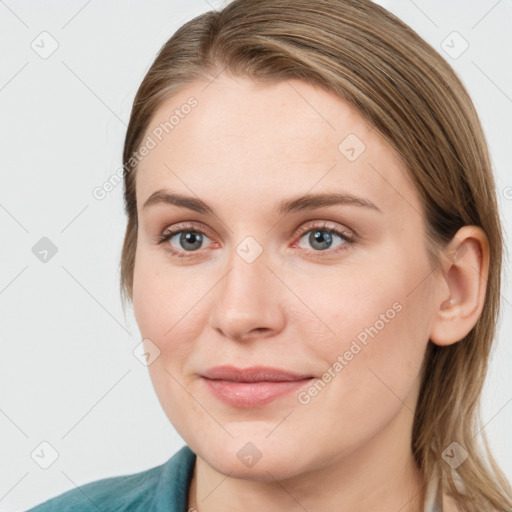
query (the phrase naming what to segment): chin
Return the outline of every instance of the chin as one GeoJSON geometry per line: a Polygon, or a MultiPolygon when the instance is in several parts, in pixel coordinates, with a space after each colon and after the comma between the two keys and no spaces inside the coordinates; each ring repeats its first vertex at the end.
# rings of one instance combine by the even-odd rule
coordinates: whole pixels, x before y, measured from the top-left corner
{"type": "Polygon", "coordinates": [[[203,446],[200,441],[196,446],[189,445],[197,455],[216,471],[234,478],[258,481],[269,481],[285,479],[299,474],[304,463],[304,451],[299,452],[300,448],[298,443],[292,442],[293,448],[289,448],[276,437],[272,442],[263,435],[258,436],[245,436],[243,441],[238,437],[227,440],[212,447],[212,443],[203,446]]]}

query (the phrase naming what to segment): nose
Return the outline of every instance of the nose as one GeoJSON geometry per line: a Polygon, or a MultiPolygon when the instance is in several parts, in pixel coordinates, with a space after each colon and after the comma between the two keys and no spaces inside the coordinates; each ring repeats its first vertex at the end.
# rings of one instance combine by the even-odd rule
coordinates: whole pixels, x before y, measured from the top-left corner
{"type": "Polygon", "coordinates": [[[250,262],[246,260],[234,251],[226,274],[215,288],[214,300],[210,320],[212,327],[226,338],[239,341],[248,341],[253,339],[270,337],[278,333],[284,328],[285,322],[283,285],[271,270],[264,252],[254,261],[250,262]]]}

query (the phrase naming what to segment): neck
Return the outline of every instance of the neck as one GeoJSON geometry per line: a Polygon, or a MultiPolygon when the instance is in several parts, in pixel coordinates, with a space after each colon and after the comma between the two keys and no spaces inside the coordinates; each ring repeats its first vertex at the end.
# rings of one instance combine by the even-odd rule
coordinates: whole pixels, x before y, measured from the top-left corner
{"type": "Polygon", "coordinates": [[[189,512],[233,512],[242,510],[246,512],[265,510],[337,510],[351,512],[386,510],[405,512],[422,512],[425,493],[423,474],[414,461],[410,447],[410,437],[403,433],[404,418],[398,416],[410,414],[405,408],[386,428],[364,445],[324,466],[319,469],[281,480],[274,479],[252,480],[228,477],[217,471],[201,458],[197,457],[189,492],[189,512]]]}

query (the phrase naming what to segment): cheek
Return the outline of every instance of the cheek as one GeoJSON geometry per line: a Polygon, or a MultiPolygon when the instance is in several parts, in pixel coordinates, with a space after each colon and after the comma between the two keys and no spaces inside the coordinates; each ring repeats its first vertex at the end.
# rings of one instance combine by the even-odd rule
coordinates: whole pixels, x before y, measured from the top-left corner
{"type": "Polygon", "coordinates": [[[374,436],[393,420],[401,410],[407,422],[411,415],[407,407],[414,411],[414,404],[408,401],[409,396],[413,398],[428,338],[419,296],[425,292],[420,287],[411,295],[411,290],[418,282],[412,274],[406,275],[397,264],[395,268],[389,264],[386,268],[362,273],[333,274],[330,279],[322,279],[315,288],[307,287],[307,279],[295,281],[293,289],[319,318],[308,312],[308,323],[304,319],[304,307],[296,309],[301,331],[309,329],[309,335],[303,336],[308,345],[308,355],[312,361],[322,362],[318,375],[319,379],[297,397],[300,404],[296,421],[322,434],[330,447],[335,446],[341,451],[350,450],[374,436]],[[317,338],[312,335],[316,330],[323,335],[317,338]],[[302,311],[302,321],[298,315],[302,311]]]}
{"type": "Polygon", "coordinates": [[[141,252],[134,268],[133,301],[134,315],[140,331],[142,339],[148,339],[158,347],[159,355],[147,366],[155,392],[162,407],[172,424],[181,432],[188,431],[187,418],[194,414],[200,416],[201,411],[194,409],[195,405],[186,389],[189,383],[183,371],[194,349],[194,341],[197,337],[197,312],[193,306],[193,298],[189,288],[185,287],[177,273],[169,273],[158,267],[150,257],[141,252]],[[188,291],[183,293],[183,288],[188,291]]]}
{"type": "Polygon", "coordinates": [[[171,271],[162,264],[161,258],[157,258],[148,250],[143,247],[138,250],[134,268],[133,291],[133,306],[134,314],[142,336],[148,338],[161,340],[171,338],[174,328],[184,325],[180,323],[176,326],[179,317],[185,317],[185,308],[189,301],[190,295],[190,288],[184,287],[179,272],[171,271]]]}
{"type": "MultiPolygon", "coordinates": [[[[355,398],[358,403],[373,407],[386,395],[393,401],[405,400],[412,389],[419,372],[428,341],[428,331],[429,319],[427,314],[429,297],[427,280],[410,293],[419,281],[416,277],[422,273],[411,268],[409,273],[402,272],[398,264],[395,268],[389,266],[385,272],[366,272],[364,277],[354,274],[342,278],[333,276],[333,280],[325,280],[320,288],[309,289],[304,285],[300,287],[310,309],[318,314],[321,320],[310,323],[318,329],[317,337],[305,337],[313,341],[312,351],[317,359],[324,361],[326,371],[331,375],[324,377],[334,384],[328,384],[334,394],[351,401],[355,398]]],[[[312,326],[310,336],[315,332],[312,326]]]]}
{"type": "Polygon", "coordinates": [[[146,263],[145,255],[139,250],[135,264],[134,270],[133,289],[133,311],[142,337],[152,339],[159,336],[163,328],[163,316],[164,302],[158,298],[159,294],[158,286],[159,280],[158,272],[152,271],[151,266],[146,263]]]}
{"type": "Polygon", "coordinates": [[[147,251],[141,251],[135,263],[133,293],[133,310],[142,338],[151,340],[160,350],[159,364],[149,368],[151,372],[163,365],[171,371],[175,368],[182,368],[188,357],[194,350],[195,344],[207,318],[208,290],[213,286],[210,279],[192,275],[189,270],[184,271],[162,264],[161,257],[158,261],[147,251]]]}

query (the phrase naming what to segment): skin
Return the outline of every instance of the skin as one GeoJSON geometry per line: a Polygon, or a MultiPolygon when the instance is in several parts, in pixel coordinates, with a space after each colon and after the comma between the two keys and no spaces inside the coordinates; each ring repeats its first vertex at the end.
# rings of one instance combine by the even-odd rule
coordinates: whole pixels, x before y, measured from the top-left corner
{"type": "Polygon", "coordinates": [[[167,100],[155,111],[147,135],[193,95],[199,104],[140,162],[136,182],[139,225],[134,275],[133,306],[142,337],[157,345],[161,354],[148,368],[164,413],[197,456],[188,503],[199,511],[272,510],[423,511],[423,475],[414,462],[410,448],[413,413],[418,398],[420,366],[429,340],[442,346],[457,342],[474,327],[483,306],[488,257],[485,233],[472,225],[462,228],[447,249],[442,268],[433,270],[427,258],[421,203],[401,161],[390,145],[347,104],[327,91],[297,80],[265,85],[223,74],[208,84],[198,81],[167,100]],[[307,405],[299,402],[295,391],[261,407],[242,409],[223,403],[213,396],[198,373],[214,366],[228,364],[243,368],[255,365],[272,366],[321,378],[366,327],[371,326],[397,302],[402,308],[337,374],[307,405]],[[273,212],[276,203],[299,195],[334,191],[349,193],[372,201],[381,211],[354,205],[337,205],[283,215],[273,212]],[[143,204],[157,189],[202,198],[216,214],[199,213],[163,202],[143,208],[143,204]],[[193,223],[193,231],[204,233],[199,249],[180,244],[180,235],[158,245],[156,239],[164,230],[184,222],[193,223]],[[335,233],[326,250],[310,238],[316,221],[328,221],[330,227],[354,234],[356,242],[351,244],[335,233]],[[357,160],[349,161],[337,146],[352,132],[366,145],[357,160]],[[250,264],[238,255],[236,246],[251,235],[264,251],[250,264]],[[263,456],[254,466],[246,467],[236,455],[247,442],[252,442],[263,456]],[[167,251],[170,246],[188,256],[181,259],[167,251]]]}

